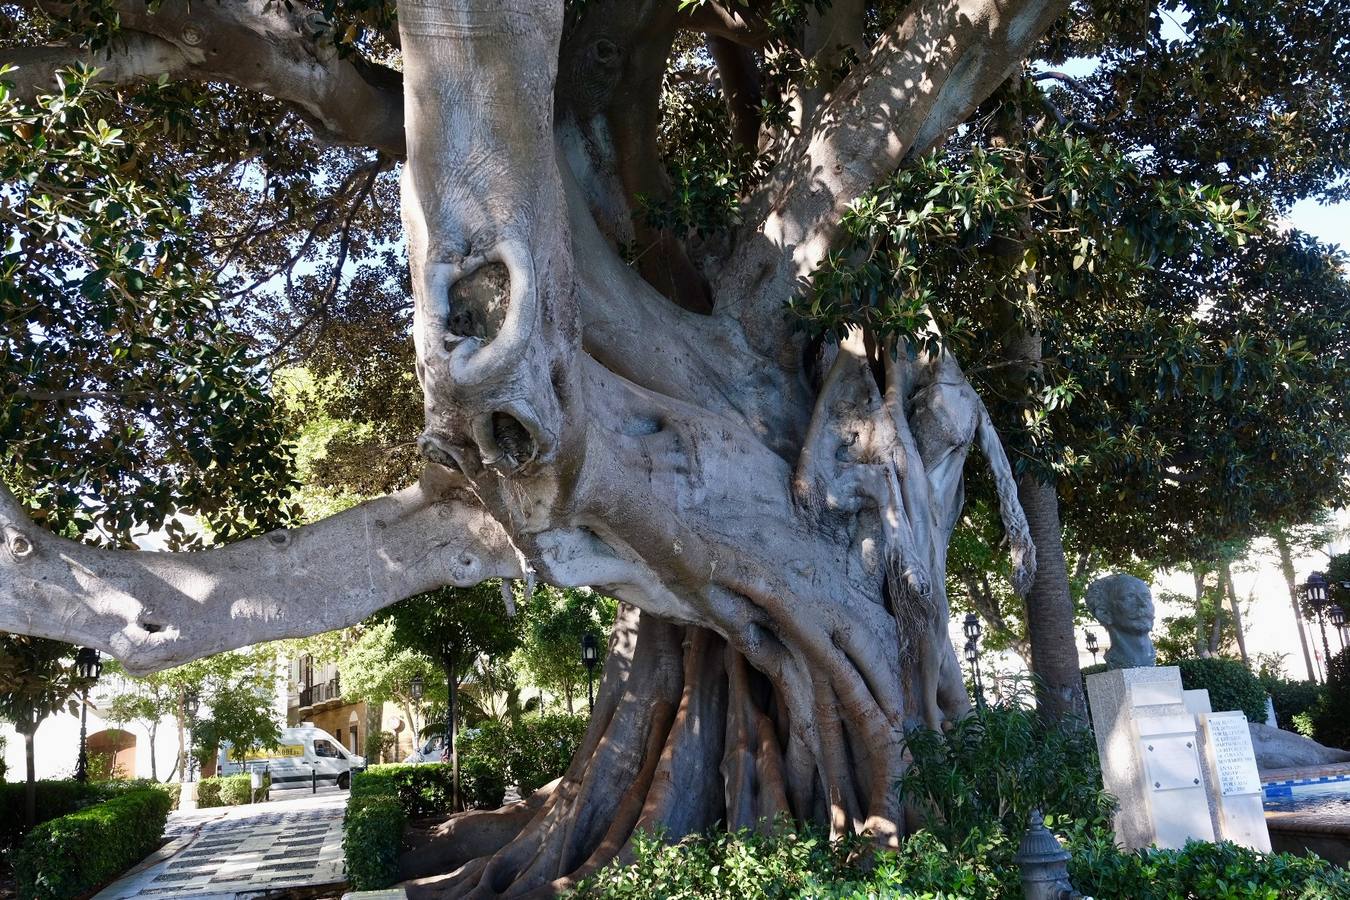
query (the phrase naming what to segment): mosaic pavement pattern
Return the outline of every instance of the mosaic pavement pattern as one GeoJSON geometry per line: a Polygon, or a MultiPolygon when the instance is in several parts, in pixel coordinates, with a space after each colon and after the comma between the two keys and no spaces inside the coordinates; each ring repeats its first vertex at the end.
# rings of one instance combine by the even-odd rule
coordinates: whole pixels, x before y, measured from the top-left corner
{"type": "Polygon", "coordinates": [[[241,895],[252,896],[289,887],[330,884],[343,881],[342,818],[346,796],[331,801],[298,805],[287,803],[269,803],[235,810],[221,819],[197,823],[173,822],[165,837],[181,837],[199,827],[191,843],[170,858],[113,885],[98,895],[98,900],[122,900],[126,898],[230,898],[241,895]]]}

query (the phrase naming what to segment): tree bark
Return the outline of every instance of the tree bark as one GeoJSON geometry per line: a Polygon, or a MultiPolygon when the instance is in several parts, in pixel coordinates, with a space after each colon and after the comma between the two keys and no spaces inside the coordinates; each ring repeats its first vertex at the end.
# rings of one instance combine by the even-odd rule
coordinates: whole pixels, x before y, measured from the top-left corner
{"type": "Polygon", "coordinates": [[[1241,659],[1247,668],[1251,668],[1246,646],[1244,628],[1239,603],[1234,584],[1231,571],[1231,561],[1223,559],[1220,569],[1223,581],[1223,587],[1228,597],[1231,611],[1233,616],[1235,633],[1241,659]]]}
{"type": "Polygon", "coordinates": [[[25,748],[26,777],[24,822],[26,829],[31,829],[36,823],[36,774],[35,763],[34,730],[21,732],[24,740],[25,748]]]}
{"type": "Polygon", "coordinates": [[[1280,557],[1280,566],[1289,594],[1291,606],[1309,681],[1317,681],[1319,677],[1313,661],[1313,655],[1309,649],[1308,638],[1300,604],[1292,551],[1288,538],[1283,532],[1277,529],[1272,537],[1280,557]]]}

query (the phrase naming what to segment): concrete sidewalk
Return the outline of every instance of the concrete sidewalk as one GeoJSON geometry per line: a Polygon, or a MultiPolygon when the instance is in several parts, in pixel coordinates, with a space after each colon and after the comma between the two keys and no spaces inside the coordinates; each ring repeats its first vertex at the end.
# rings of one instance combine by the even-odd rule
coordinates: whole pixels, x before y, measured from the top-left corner
{"type": "Polygon", "coordinates": [[[242,900],[285,888],[337,884],[344,880],[341,824],[349,793],[332,789],[316,794],[303,793],[293,798],[246,806],[173,813],[165,830],[170,843],[95,896],[94,900],[129,900],[133,898],[173,898],[177,900],[242,900]]]}

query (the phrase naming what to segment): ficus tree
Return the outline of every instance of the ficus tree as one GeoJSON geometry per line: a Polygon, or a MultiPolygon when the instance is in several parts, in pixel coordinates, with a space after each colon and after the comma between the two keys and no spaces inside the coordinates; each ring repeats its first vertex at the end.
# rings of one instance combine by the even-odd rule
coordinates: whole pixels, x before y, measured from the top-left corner
{"type": "MultiPolygon", "coordinates": [[[[802,314],[847,239],[846,214],[941,142],[1015,72],[1068,4],[1051,0],[868,2],[597,0],[231,2],[33,0],[6,7],[6,55],[18,66],[0,116],[17,212],[3,259],[14,272],[5,293],[6,474],[33,502],[0,494],[0,627],[101,646],[143,671],[249,643],[346,627],[406,597],[500,578],[594,587],[621,600],[590,730],[569,772],[542,802],[493,819],[464,865],[438,883],[448,895],[563,888],[623,852],[635,830],[754,826],[783,813],[894,844],[910,826],[893,786],[903,771],[905,732],[959,718],[970,706],[946,631],[945,559],[964,496],[964,461],[977,443],[989,468],[1018,591],[1034,583],[1036,554],[1016,478],[984,400],[963,372],[945,308],[959,299],[951,279],[877,323],[855,299],[831,327],[802,314]],[[289,452],[267,383],[271,367],[301,361],[320,379],[338,373],[354,419],[379,425],[347,442],[367,485],[401,489],[302,528],[289,500],[289,452]],[[90,542],[124,543],[136,528],[171,528],[176,509],[198,510],[224,547],[180,553],[119,552],[90,542]],[[414,481],[389,461],[415,447],[426,466],[414,481]],[[42,527],[67,521],[90,541],[73,542],[42,527]]],[[[1131,4],[1081,4],[1074,17],[1104,44],[1150,18],[1131,4]]],[[[1240,208],[1199,205],[1184,178],[1174,194],[1222,229],[1240,208]]],[[[1039,203],[1016,202],[1011,223],[1020,229],[1039,203]]],[[[991,253],[1012,272],[1028,259],[991,253]]]]}

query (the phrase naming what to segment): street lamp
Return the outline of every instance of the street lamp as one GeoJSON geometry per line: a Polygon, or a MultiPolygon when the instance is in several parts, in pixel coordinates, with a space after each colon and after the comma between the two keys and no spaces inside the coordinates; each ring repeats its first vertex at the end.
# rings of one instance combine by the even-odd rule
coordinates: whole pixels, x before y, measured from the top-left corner
{"type": "Polygon", "coordinates": [[[1307,580],[1301,587],[1305,603],[1315,614],[1319,625],[1324,649],[1324,668],[1330,662],[1331,656],[1326,632],[1324,612],[1330,604],[1330,585],[1323,573],[1314,571],[1310,574],[1307,580]]]}
{"type": "Polygon", "coordinates": [[[975,690],[975,696],[977,707],[981,709],[985,708],[985,701],[982,682],[982,676],[979,663],[979,640],[982,633],[982,629],[978,617],[973,613],[967,613],[963,623],[963,631],[967,639],[965,647],[965,657],[971,667],[975,690]]]}
{"type": "Polygon", "coordinates": [[[1343,652],[1347,647],[1345,635],[1346,617],[1344,609],[1339,603],[1334,603],[1330,605],[1329,616],[1332,624],[1336,630],[1342,646],[1343,652]]]}
{"type": "Polygon", "coordinates": [[[598,642],[594,634],[587,632],[583,635],[581,660],[588,673],[588,700],[589,708],[593,711],[594,700],[593,685],[593,673],[598,660],[598,642]]]}
{"type": "MultiPolygon", "coordinates": [[[[188,744],[190,749],[192,745],[191,735],[195,725],[195,721],[200,708],[200,696],[196,690],[189,690],[184,694],[183,705],[189,731],[189,737],[188,744]]],[[[185,763],[187,771],[187,780],[191,782],[196,780],[195,775],[197,760],[195,754],[189,749],[185,763]]],[[[182,773],[180,768],[180,782],[182,779],[182,773]]]]}
{"type": "Polygon", "coordinates": [[[415,702],[420,703],[424,695],[424,682],[423,678],[420,674],[414,676],[411,680],[409,685],[411,698],[415,702]]]}
{"type": "Polygon", "coordinates": [[[88,761],[86,741],[86,723],[89,686],[96,681],[101,673],[102,665],[99,652],[93,648],[84,647],[79,649],[75,658],[75,673],[82,681],[79,749],[75,777],[77,781],[84,782],[88,780],[88,761]]]}
{"type": "Polygon", "coordinates": [[[1091,629],[1086,630],[1086,645],[1088,650],[1092,656],[1094,667],[1097,663],[1097,656],[1099,652],[1099,645],[1096,633],[1091,629]]]}

